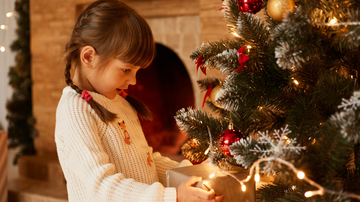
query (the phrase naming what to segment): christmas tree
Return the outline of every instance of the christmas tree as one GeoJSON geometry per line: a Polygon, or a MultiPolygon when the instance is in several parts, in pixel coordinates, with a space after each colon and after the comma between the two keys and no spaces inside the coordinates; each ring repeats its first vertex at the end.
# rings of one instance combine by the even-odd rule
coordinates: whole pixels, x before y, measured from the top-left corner
{"type": "Polygon", "coordinates": [[[32,111],[32,94],[31,65],[30,42],[30,31],[29,0],[15,1],[15,9],[17,13],[17,23],[18,27],[16,33],[18,38],[11,45],[11,50],[16,52],[15,62],[16,62],[15,66],[11,67],[8,74],[10,81],[9,83],[13,90],[13,95],[6,105],[7,111],[7,120],[9,121],[8,132],[8,136],[9,148],[21,147],[20,151],[16,154],[14,161],[15,165],[18,157],[22,155],[30,155],[36,153],[33,141],[33,138],[36,136],[37,132],[34,126],[35,122],[32,111]]]}
{"type": "Polygon", "coordinates": [[[198,81],[200,89],[206,92],[204,100],[217,116],[200,109],[183,109],[178,112],[175,118],[180,129],[189,136],[189,142],[183,146],[183,154],[194,162],[200,162],[208,158],[212,164],[224,170],[238,166],[249,169],[249,175],[255,175],[255,180],[264,175],[274,176],[272,183],[262,186],[258,191],[260,201],[360,201],[360,87],[359,83],[360,59],[360,1],[354,0],[223,0],[222,10],[230,32],[239,37],[232,39],[225,39],[203,44],[192,53],[191,58],[196,62],[196,67],[206,74],[206,69],[218,69],[226,79],[206,78],[198,81]],[[253,15],[264,8],[265,17],[259,18],[253,15]]]}

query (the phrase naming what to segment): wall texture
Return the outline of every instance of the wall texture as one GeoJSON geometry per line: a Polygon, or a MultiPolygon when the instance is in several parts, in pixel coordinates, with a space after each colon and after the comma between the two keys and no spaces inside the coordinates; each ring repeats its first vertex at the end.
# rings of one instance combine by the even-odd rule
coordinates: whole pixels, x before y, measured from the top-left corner
{"type": "MultiPolygon", "coordinates": [[[[30,6],[31,12],[31,41],[32,63],[33,89],[33,110],[37,121],[36,126],[39,132],[39,136],[35,140],[36,149],[40,153],[55,153],[56,149],[54,140],[55,118],[56,107],[62,92],[62,89],[66,86],[63,75],[64,65],[63,58],[64,48],[74,26],[78,11],[93,1],[89,0],[32,0],[30,6]]],[[[175,1],[161,0],[129,0],[124,1],[145,17],[153,30],[156,42],[164,45],[172,49],[179,57],[182,60],[188,71],[192,81],[195,94],[195,99],[196,106],[201,106],[203,96],[197,87],[196,80],[203,77],[201,72],[196,79],[194,62],[189,59],[189,56],[193,50],[204,42],[233,37],[228,32],[222,14],[218,9],[221,8],[221,0],[179,0],[175,1]]],[[[208,76],[216,75],[216,72],[209,72],[208,76]]]]}

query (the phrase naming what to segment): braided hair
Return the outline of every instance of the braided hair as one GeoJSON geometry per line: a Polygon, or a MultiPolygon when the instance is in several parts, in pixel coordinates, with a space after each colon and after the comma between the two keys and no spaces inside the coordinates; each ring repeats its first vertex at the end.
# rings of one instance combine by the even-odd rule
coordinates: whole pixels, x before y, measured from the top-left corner
{"type": "MultiPolygon", "coordinates": [[[[155,56],[155,45],[151,29],[144,19],[134,10],[118,0],[98,0],[87,7],[79,16],[72,33],[70,40],[66,45],[66,50],[64,58],[66,62],[66,66],[64,71],[66,83],[78,93],[81,95],[83,90],[74,84],[71,78],[70,71],[72,67],[81,67],[80,56],[81,49],[86,46],[92,46],[99,56],[99,67],[105,66],[111,58],[116,58],[124,62],[145,68],[150,65],[155,56]]],[[[130,96],[126,96],[126,100],[135,108],[141,120],[152,120],[152,113],[145,104],[130,96]]],[[[103,122],[107,123],[113,121],[117,115],[109,111],[92,99],[88,102],[103,122]]]]}

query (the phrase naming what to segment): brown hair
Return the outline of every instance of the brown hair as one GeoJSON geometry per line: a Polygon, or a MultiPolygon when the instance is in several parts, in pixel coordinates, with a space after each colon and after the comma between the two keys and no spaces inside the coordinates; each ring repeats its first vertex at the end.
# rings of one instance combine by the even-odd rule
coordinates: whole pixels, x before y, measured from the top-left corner
{"type": "MultiPolygon", "coordinates": [[[[81,94],[83,90],[73,84],[70,73],[72,62],[75,67],[80,67],[80,53],[82,48],[88,45],[93,47],[99,56],[99,66],[105,66],[111,58],[117,58],[124,62],[145,68],[150,65],[155,56],[155,45],[151,29],[144,19],[134,10],[118,0],[98,0],[87,7],[79,16],[72,33],[70,40],[66,45],[65,61],[66,59],[65,78],[66,83],[78,93],[81,94]]],[[[137,111],[140,118],[144,120],[152,120],[152,115],[147,106],[134,98],[127,96],[126,99],[137,111]]],[[[92,99],[88,102],[95,111],[102,121],[107,122],[114,120],[117,115],[109,111],[92,99]]]]}

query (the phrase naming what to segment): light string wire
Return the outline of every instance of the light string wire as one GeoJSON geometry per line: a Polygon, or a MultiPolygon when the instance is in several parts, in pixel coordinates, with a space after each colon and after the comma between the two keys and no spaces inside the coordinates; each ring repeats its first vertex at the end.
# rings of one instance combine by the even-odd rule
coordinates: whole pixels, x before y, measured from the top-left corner
{"type": "MultiPolygon", "coordinates": [[[[250,168],[250,172],[246,179],[242,180],[240,180],[234,175],[221,168],[220,166],[217,166],[219,169],[228,175],[232,177],[240,183],[242,187],[242,190],[245,191],[246,187],[244,183],[249,181],[254,174],[254,170],[256,169],[256,175],[259,176],[260,164],[260,163],[264,162],[275,161],[279,163],[283,164],[287,166],[296,174],[302,173],[302,171],[299,171],[294,165],[287,161],[277,157],[265,157],[267,158],[263,158],[256,160],[250,168]]],[[[318,190],[308,191],[305,193],[305,197],[311,197],[317,195],[322,195],[325,193],[344,196],[350,198],[354,198],[360,200],[360,195],[354,194],[353,193],[339,192],[327,189],[323,187],[314,181],[310,179],[305,175],[301,178],[299,176],[297,177],[308,182],[311,185],[317,188],[318,188],[318,190]]],[[[213,151],[212,138],[210,130],[208,126],[207,127],[210,140],[210,153],[214,152],[213,151]]],[[[209,155],[209,162],[213,164],[214,166],[213,162],[212,155],[209,155]]]]}
{"type": "Polygon", "coordinates": [[[348,25],[352,26],[356,25],[360,25],[360,22],[357,21],[353,22],[341,22],[337,23],[325,22],[312,22],[310,21],[311,24],[321,25],[328,26],[343,26],[348,25]]]}

